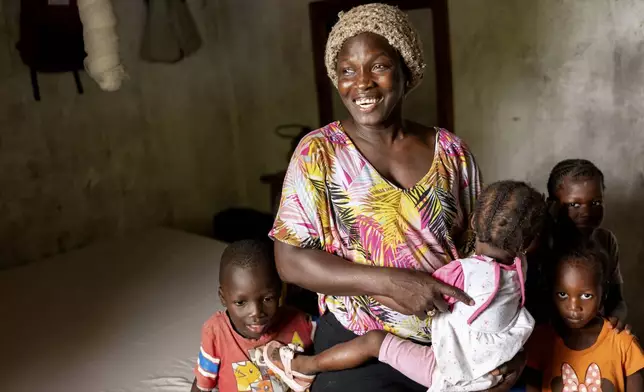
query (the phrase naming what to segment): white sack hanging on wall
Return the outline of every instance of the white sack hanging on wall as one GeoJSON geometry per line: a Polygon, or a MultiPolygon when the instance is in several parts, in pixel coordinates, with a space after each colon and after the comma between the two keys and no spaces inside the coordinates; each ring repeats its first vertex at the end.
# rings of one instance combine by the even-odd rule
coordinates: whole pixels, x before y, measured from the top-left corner
{"type": "Polygon", "coordinates": [[[83,27],[83,33],[86,53],[85,64],[86,71],[99,85],[105,91],[115,91],[119,89],[126,74],[120,60],[118,48],[119,44],[116,29],[116,20],[110,0],[78,0],[78,8],[83,27]]]}

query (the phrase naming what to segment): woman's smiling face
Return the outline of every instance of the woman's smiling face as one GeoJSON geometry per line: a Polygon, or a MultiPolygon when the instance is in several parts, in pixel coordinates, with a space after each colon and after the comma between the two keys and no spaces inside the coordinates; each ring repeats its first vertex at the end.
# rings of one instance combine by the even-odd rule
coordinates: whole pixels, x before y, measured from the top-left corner
{"type": "Polygon", "coordinates": [[[395,110],[400,110],[405,92],[405,66],[398,52],[381,36],[371,33],[363,33],[346,40],[339,54],[337,63],[338,89],[341,98],[356,124],[366,126],[375,126],[385,123],[395,110]]]}

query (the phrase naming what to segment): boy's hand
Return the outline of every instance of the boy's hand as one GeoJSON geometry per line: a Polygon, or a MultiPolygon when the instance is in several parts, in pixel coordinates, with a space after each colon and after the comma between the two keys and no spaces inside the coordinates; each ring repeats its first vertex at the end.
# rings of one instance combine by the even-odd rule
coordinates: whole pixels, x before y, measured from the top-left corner
{"type": "Polygon", "coordinates": [[[620,333],[623,331],[630,335],[631,334],[632,326],[629,324],[627,324],[622,320],[615,316],[613,316],[608,318],[609,323],[611,328],[615,330],[616,333],[620,333]]]}
{"type": "Polygon", "coordinates": [[[196,378],[195,378],[192,385],[190,392],[202,392],[197,386],[197,382],[196,378]]]}

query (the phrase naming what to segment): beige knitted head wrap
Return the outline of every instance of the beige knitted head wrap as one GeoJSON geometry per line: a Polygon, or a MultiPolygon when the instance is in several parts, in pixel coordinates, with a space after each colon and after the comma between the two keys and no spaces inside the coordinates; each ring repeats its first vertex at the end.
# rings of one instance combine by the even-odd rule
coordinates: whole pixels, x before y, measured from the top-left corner
{"type": "Polygon", "coordinates": [[[386,39],[390,45],[400,53],[404,62],[410,71],[410,78],[408,88],[410,90],[419,84],[422,79],[425,66],[421,42],[417,32],[411,24],[406,14],[396,7],[378,3],[374,3],[355,7],[345,13],[340,13],[339,20],[334,26],[330,34],[326,45],[325,60],[328,76],[336,87],[338,82],[336,66],[338,55],[346,40],[362,33],[368,32],[380,35],[386,39]]]}

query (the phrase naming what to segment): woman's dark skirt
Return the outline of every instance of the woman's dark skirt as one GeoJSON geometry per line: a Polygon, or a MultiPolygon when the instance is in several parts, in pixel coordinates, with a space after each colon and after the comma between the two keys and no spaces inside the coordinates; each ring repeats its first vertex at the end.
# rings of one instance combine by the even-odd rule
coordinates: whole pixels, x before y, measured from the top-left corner
{"type": "MultiPolygon", "coordinates": [[[[411,380],[391,367],[375,359],[358,368],[319,374],[312,386],[311,392],[337,392],[354,391],[377,392],[425,392],[427,388],[411,380]]],[[[319,319],[314,339],[314,347],[315,353],[319,353],[335,345],[354,339],[358,336],[343,327],[332,313],[328,312],[319,319]]]]}

